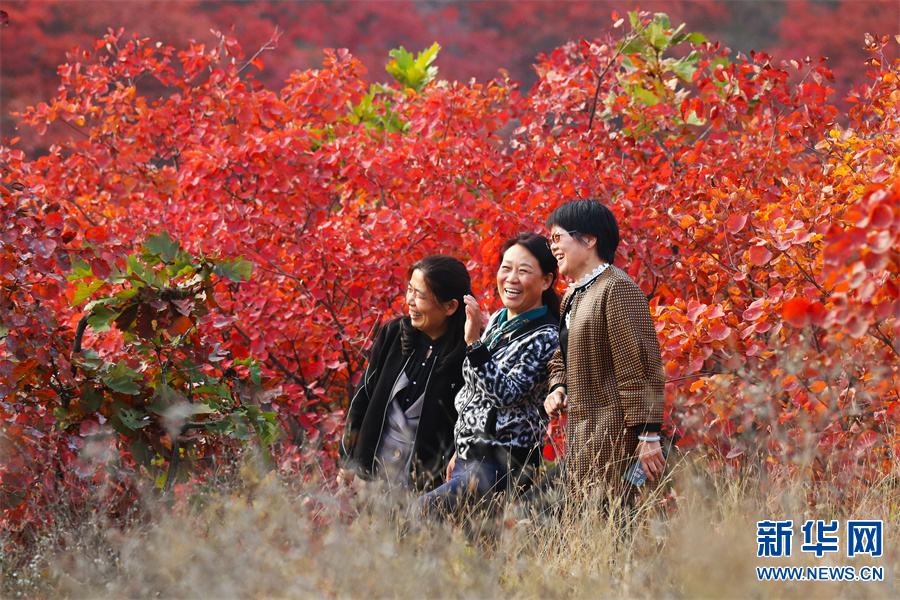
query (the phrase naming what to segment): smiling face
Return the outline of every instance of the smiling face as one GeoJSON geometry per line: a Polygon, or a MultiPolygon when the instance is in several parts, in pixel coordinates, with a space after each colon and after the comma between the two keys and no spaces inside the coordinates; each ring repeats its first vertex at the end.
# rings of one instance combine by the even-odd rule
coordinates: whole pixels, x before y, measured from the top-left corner
{"type": "Polygon", "coordinates": [[[583,235],[583,241],[580,241],[561,227],[555,225],[551,228],[551,250],[557,260],[560,274],[576,280],[576,281],[599,265],[600,261],[595,249],[596,239],[591,235],[583,235]],[[552,241],[556,237],[558,241],[552,241]]]}
{"type": "Polygon", "coordinates": [[[417,269],[412,272],[406,293],[406,300],[412,325],[433,339],[437,339],[448,330],[448,317],[454,313],[457,306],[457,300],[443,303],[439,302],[428,285],[422,272],[417,269]]]}
{"type": "Polygon", "coordinates": [[[499,294],[504,305],[508,310],[508,316],[512,318],[539,307],[543,305],[542,294],[553,282],[553,274],[543,274],[538,261],[532,253],[522,245],[515,244],[506,251],[497,274],[497,285],[499,294]]]}

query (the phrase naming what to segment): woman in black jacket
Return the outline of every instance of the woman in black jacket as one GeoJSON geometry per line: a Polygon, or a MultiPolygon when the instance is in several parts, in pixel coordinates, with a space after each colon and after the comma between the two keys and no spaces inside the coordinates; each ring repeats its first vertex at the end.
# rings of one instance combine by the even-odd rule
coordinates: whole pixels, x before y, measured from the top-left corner
{"type": "Polygon", "coordinates": [[[539,447],[548,421],[542,407],[547,391],[548,361],[558,347],[559,299],[553,287],[557,276],[557,262],[550,250],[547,239],[535,233],[525,232],[505,241],[501,248],[501,259],[496,278],[498,294],[505,308],[494,313],[484,329],[481,307],[473,296],[465,297],[467,319],[463,335],[468,345],[463,366],[464,388],[456,397],[455,406],[459,414],[455,429],[455,453],[445,483],[420,497],[413,510],[414,515],[456,513],[470,509],[504,491],[516,494],[529,483],[541,456],[539,447]]]}
{"type": "Polygon", "coordinates": [[[464,330],[466,318],[463,298],[471,293],[471,280],[463,263],[449,256],[435,255],[421,259],[409,268],[406,296],[409,314],[387,323],[378,335],[363,377],[349,405],[346,426],[340,447],[342,463],[341,478],[346,481],[358,475],[366,479],[380,478],[393,484],[423,490],[439,484],[453,449],[453,429],[456,419],[454,399],[462,384],[462,363],[465,353],[464,330]]]}

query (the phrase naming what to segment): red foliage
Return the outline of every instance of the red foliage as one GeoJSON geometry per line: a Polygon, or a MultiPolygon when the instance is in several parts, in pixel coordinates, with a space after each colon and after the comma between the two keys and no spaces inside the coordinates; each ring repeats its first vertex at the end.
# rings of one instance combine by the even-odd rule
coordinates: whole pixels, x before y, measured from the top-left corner
{"type": "MultiPolygon", "coordinates": [[[[363,65],[346,51],[328,51],[322,68],[295,72],[275,91],[252,78],[251,62],[232,37],[220,36],[213,47],[191,42],[182,50],[113,32],[60,68],[61,88],[54,100],[26,110],[23,122],[38,129],[63,121],[87,133],[28,163],[21,152],[3,147],[4,184],[23,183],[52,208],[26,212],[3,245],[6,339],[0,358],[6,424],[25,414],[30,428],[4,434],[32,445],[56,423],[76,314],[62,256],[92,244],[101,260],[86,261],[97,279],[134,243],[164,229],[194,252],[246,258],[257,265],[255,278],[218,294],[219,309],[229,318],[198,324],[200,333],[236,357],[259,356],[265,376],[277,381],[283,398],[274,406],[300,449],[281,455],[281,465],[331,471],[343,406],[360,375],[366,350],[378,325],[396,313],[407,266],[422,255],[444,251],[468,260],[477,292],[491,298],[498,243],[518,230],[539,228],[551,209],[569,197],[599,197],[612,204],[624,239],[616,263],[626,269],[652,299],[668,382],[667,426],[680,434],[682,449],[700,445],[730,467],[756,466],[774,477],[797,471],[836,481],[848,494],[896,468],[897,438],[897,212],[898,64],[885,59],[885,41],[871,40],[873,67],[842,128],[829,98],[829,71],[817,63],[776,65],[764,54],[736,58],[695,36],[689,38],[662,18],[645,16],[592,41],[572,42],[538,58],[539,82],[524,95],[504,75],[486,83],[423,81],[420,86],[369,85],[363,65]],[[166,90],[158,101],[139,95],[136,82],[152,77],[166,90]]],[[[20,494],[14,465],[3,470],[5,490],[20,494]]],[[[23,201],[8,193],[3,204],[12,219],[23,201]]]]}
{"type": "MultiPolygon", "coordinates": [[[[512,2],[475,0],[467,2],[433,3],[399,0],[371,2],[292,2],[261,0],[250,2],[182,0],[176,1],[142,0],[114,3],[104,0],[5,0],[12,24],[0,39],[0,52],[4,56],[0,100],[6,111],[21,111],[55,95],[57,68],[74,46],[85,46],[111,29],[125,28],[168,45],[181,45],[185,39],[215,45],[211,31],[228,31],[248,49],[264,46],[276,31],[281,32],[276,51],[266,56],[266,69],[256,75],[270,89],[277,89],[293,70],[314,68],[323,61],[323,48],[346,48],[369,69],[367,82],[382,80],[388,50],[402,45],[414,50],[438,42],[443,48],[439,63],[443,79],[488,82],[503,68],[527,89],[535,82],[534,56],[570,40],[591,39],[607,28],[610,13],[634,10],[634,2],[585,0],[512,2]]],[[[672,19],[744,53],[765,51],[780,59],[829,56],[840,99],[856,84],[865,32],[892,33],[879,28],[900,18],[900,7],[883,0],[845,0],[828,4],[787,1],[734,2],[729,0],[647,0],[639,4],[644,11],[668,13],[672,19]]],[[[16,130],[16,120],[4,117],[0,126],[0,138],[22,136],[21,146],[31,155],[46,152],[53,142],[62,142],[72,134],[71,127],[52,127],[44,138],[27,128],[16,130]]],[[[151,99],[165,91],[150,78],[136,82],[138,91],[151,99]]]]}

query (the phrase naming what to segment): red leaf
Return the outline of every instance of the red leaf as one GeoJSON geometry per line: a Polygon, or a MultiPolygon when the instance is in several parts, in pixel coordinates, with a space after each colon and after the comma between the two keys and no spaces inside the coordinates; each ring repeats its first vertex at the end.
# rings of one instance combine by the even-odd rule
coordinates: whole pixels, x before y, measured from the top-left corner
{"type": "Polygon", "coordinates": [[[785,302],[782,308],[782,316],[785,321],[792,326],[798,328],[804,328],[809,322],[809,316],[808,311],[811,304],[806,298],[796,297],[785,302]]]}
{"type": "Polygon", "coordinates": [[[874,183],[880,183],[886,180],[891,176],[890,172],[884,169],[882,169],[872,175],[871,180],[874,183]]]}
{"type": "Polygon", "coordinates": [[[697,318],[700,314],[706,310],[707,306],[698,302],[691,300],[688,304],[686,317],[690,322],[695,322],[697,318]]]}
{"type": "Polygon", "coordinates": [[[879,229],[887,229],[894,223],[894,211],[892,211],[890,207],[883,204],[877,204],[872,208],[872,212],[869,216],[869,223],[872,227],[876,227],[879,229]]]}
{"type": "Polygon", "coordinates": [[[860,435],[857,441],[857,447],[856,451],[857,455],[861,455],[866,452],[866,450],[875,444],[879,436],[877,432],[869,431],[860,435]]]}
{"type": "Polygon", "coordinates": [[[544,446],[542,454],[544,458],[548,461],[555,461],[557,457],[556,452],[552,444],[548,444],[544,446]]]}
{"type": "Polygon", "coordinates": [[[664,367],[666,376],[669,379],[673,379],[677,377],[681,374],[681,366],[677,362],[673,361],[668,361],[664,367]]]}
{"type": "Polygon", "coordinates": [[[50,229],[62,229],[64,226],[63,220],[61,216],[58,212],[51,212],[46,215],[44,220],[44,224],[45,228],[50,229]]]}
{"type": "Polygon", "coordinates": [[[740,456],[744,454],[745,449],[739,447],[735,447],[730,450],[726,456],[727,459],[732,459],[740,456]]]}
{"type": "Polygon", "coordinates": [[[752,264],[760,266],[767,264],[772,259],[772,253],[765,248],[765,246],[754,246],[749,249],[749,259],[752,264]]]}
{"type": "Polygon", "coordinates": [[[732,334],[732,329],[726,325],[720,324],[711,328],[708,332],[709,335],[712,339],[721,341],[726,339],[732,334]]]}
{"type": "Polygon", "coordinates": [[[743,320],[749,322],[754,322],[762,316],[764,312],[764,307],[760,306],[754,306],[756,307],[751,307],[745,310],[742,315],[743,320]]]}
{"type": "Polygon", "coordinates": [[[851,336],[858,339],[863,337],[869,331],[869,323],[867,319],[863,318],[858,314],[853,314],[846,324],[846,328],[851,336]]]}
{"type": "Polygon", "coordinates": [[[733,215],[727,219],[726,224],[726,228],[729,233],[735,234],[741,231],[744,227],[747,221],[747,215],[733,215]]]}
{"type": "Polygon", "coordinates": [[[816,301],[810,305],[807,311],[811,323],[815,326],[822,326],[827,318],[828,312],[821,302],[816,301]]]}
{"type": "Polygon", "coordinates": [[[54,281],[50,281],[43,284],[39,284],[35,286],[35,291],[37,295],[44,299],[49,300],[56,298],[59,293],[59,285],[54,281]]]}
{"type": "Polygon", "coordinates": [[[88,242],[92,244],[97,245],[101,244],[106,241],[107,237],[107,233],[105,228],[101,227],[91,227],[85,231],[85,238],[88,242]]]}
{"type": "Polygon", "coordinates": [[[91,270],[94,277],[104,280],[110,276],[111,272],[109,264],[104,260],[100,258],[95,258],[91,260],[91,270]]]}

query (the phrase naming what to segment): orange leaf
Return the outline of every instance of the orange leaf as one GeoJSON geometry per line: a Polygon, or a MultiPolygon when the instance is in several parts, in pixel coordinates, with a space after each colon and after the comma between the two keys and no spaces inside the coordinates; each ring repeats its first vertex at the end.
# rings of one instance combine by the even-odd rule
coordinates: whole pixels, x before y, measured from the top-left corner
{"type": "Polygon", "coordinates": [[[667,378],[671,379],[675,378],[681,374],[681,367],[677,362],[673,361],[668,361],[665,367],[665,371],[667,378]]]}
{"type": "Polygon", "coordinates": [[[810,390],[814,393],[819,394],[827,388],[827,384],[823,381],[816,381],[810,386],[810,390]]]}
{"type": "Polygon", "coordinates": [[[179,335],[187,331],[192,327],[193,323],[187,316],[180,315],[172,320],[170,325],[168,328],[168,332],[172,335],[179,335]]]}

